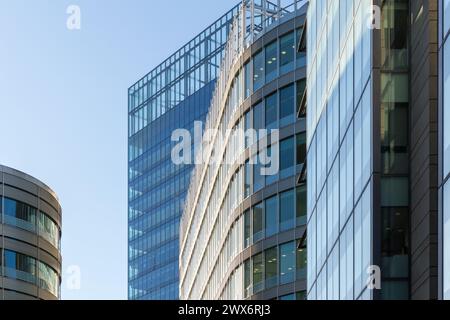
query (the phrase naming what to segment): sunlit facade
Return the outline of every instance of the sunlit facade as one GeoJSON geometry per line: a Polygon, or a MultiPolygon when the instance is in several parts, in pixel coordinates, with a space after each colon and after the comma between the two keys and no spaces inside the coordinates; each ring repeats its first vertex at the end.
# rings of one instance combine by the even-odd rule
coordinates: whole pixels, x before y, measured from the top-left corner
{"type": "Polygon", "coordinates": [[[171,160],[171,150],[175,143],[171,141],[171,135],[174,130],[184,128],[193,132],[194,121],[204,121],[210,104],[220,63],[232,20],[237,11],[236,6],[131,87],[128,91],[128,115],[129,123],[128,142],[129,148],[128,169],[128,209],[128,299],[149,300],[158,300],[179,299],[178,287],[179,223],[193,165],[175,165],[171,160]]]}
{"type": "Polygon", "coordinates": [[[180,299],[229,299],[233,300],[250,299],[270,299],[293,300],[306,298],[306,184],[303,177],[306,154],[306,121],[302,106],[305,97],[306,55],[302,43],[307,6],[305,1],[291,1],[287,7],[277,7],[265,1],[245,1],[245,7],[241,7],[240,14],[235,20],[206,124],[206,128],[218,129],[224,135],[227,129],[244,130],[279,129],[279,140],[269,133],[267,137],[260,134],[257,139],[246,138],[242,139],[231,134],[222,142],[217,138],[211,142],[214,149],[207,149],[207,158],[214,157],[221,160],[218,164],[196,166],[187,197],[185,209],[181,223],[180,250],[180,299]],[[274,156],[275,152],[279,162],[279,169],[275,175],[261,175],[261,166],[256,159],[263,153],[274,156]]]}
{"type": "Polygon", "coordinates": [[[328,300],[379,299],[408,299],[410,295],[409,184],[409,29],[409,0],[374,1],[370,0],[345,0],[337,1],[317,0],[310,2],[307,21],[308,34],[307,49],[308,54],[307,101],[307,157],[308,283],[308,299],[328,300]],[[372,290],[367,285],[372,266],[381,268],[381,290],[372,290]]]}

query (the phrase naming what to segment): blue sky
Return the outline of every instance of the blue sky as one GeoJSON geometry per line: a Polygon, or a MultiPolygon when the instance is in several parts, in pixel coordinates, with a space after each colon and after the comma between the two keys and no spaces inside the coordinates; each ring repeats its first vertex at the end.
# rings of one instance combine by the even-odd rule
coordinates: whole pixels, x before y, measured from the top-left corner
{"type": "Polygon", "coordinates": [[[0,0],[0,138],[0,163],[28,173],[45,182],[58,193],[63,209],[63,279],[69,265],[78,265],[81,269],[81,290],[69,290],[63,280],[62,291],[62,299],[126,299],[127,287],[127,88],[236,4],[238,0],[189,0],[157,1],[149,0],[0,0]],[[81,30],[69,31],[66,27],[68,5],[78,5],[81,10],[81,30]]]}

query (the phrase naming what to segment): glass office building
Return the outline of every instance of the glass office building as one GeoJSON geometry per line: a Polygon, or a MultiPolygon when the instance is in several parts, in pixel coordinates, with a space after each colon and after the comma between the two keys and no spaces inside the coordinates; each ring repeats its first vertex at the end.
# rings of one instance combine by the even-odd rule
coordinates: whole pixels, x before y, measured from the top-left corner
{"type": "Polygon", "coordinates": [[[236,6],[157,67],[128,89],[128,114],[129,124],[128,141],[129,147],[128,170],[128,198],[129,202],[128,223],[128,299],[178,299],[178,277],[179,224],[192,169],[191,165],[174,165],[171,160],[171,150],[174,144],[171,140],[172,131],[181,128],[189,129],[193,134],[193,125],[195,120],[204,120],[209,107],[231,22],[237,11],[236,6]]]}
{"type": "Polygon", "coordinates": [[[307,157],[308,283],[308,299],[408,299],[410,295],[410,244],[409,219],[410,215],[409,184],[409,60],[409,0],[374,1],[370,0],[347,0],[337,1],[317,0],[311,2],[308,14],[307,143],[307,157]],[[370,290],[367,285],[371,265],[381,268],[381,281],[381,290],[370,290]],[[379,5],[381,22],[374,16],[374,5],[379,5]]]}
{"type": "Polygon", "coordinates": [[[307,110],[308,154],[307,158],[308,208],[308,299],[351,299],[370,296],[370,292],[363,290],[363,278],[366,268],[372,263],[372,207],[373,169],[371,163],[372,147],[372,74],[371,69],[372,33],[365,23],[370,1],[315,1],[311,2],[308,17],[308,85],[307,110]]]}
{"type": "Polygon", "coordinates": [[[61,298],[61,265],[62,261],[61,254],[61,227],[62,211],[56,194],[47,186],[33,177],[19,171],[0,165],[0,300],[56,300],[61,298]]]}
{"type": "Polygon", "coordinates": [[[233,26],[208,117],[206,128],[218,130],[218,135],[212,141],[205,137],[212,149],[207,149],[204,159],[208,160],[214,157],[218,161],[213,164],[205,163],[196,166],[189,190],[180,229],[180,299],[232,299],[270,299],[293,300],[306,298],[306,183],[304,179],[304,164],[306,156],[306,122],[304,108],[306,77],[306,53],[304,49],[304,25],[307,8],[306,1],[291,1],[284,7],[278,7],[267,1],[245,1],[233,26]],[[279,159],[279,170],[274,174],[264,175],[260,169],[267,166],[259,160],[262,153],[279,159]],[[278,140],[270,131],[263,133],[261,129],[278,130],[278,140]],[[255,134],[240,136],[238,131],[255,134]],[[225,141],[218,137],[224,133],[225,141]],[[228,134],[226,129],[233,129],[228,134]]]}
{"type": "Polygon", "coordinates": [[[446,41],[449,27],[445,20],[449,10],[449,1],[391,0],[345,0],[339,1],[318,0],[311,1],[307,20],[308,36],[307,118],[308,248],[308,299],[438,299],[440,291],[448,294],[448,266],[445,246],[447,233],[441,231],[448,229],[446,207],[449,197],[446,188],[447,169],[446,146],[447,101],[445,96],[448,74],[446,67],[446,41]],[[440,43],[440,60],[436,54],[436,43],[440,43]],[[439,208],[444,208],[441,220],[437,219],[439,208]],[[439,255],[438,234],[443,244],[439,255]],[[442,21],[437,29],[437,16],[442,21]],[[437,67],[440,63],[441,78],[437,67]]]}
{"type": "Polygon", "coordinates": [[[439,122],[441,135],[440,146],[440,176],[441,186],[440,190],[441,225],[440,232],[442,232],[441,240],[440,253],[442,265],[440,275],[440,282],[441,292],[443,299],[450,300],[450,184],[449,180],[450,176],[450,84],[450,42],[449,38],[450,32],[450,0],[439,0],[440,10],[439,36],[440,50],[440,107],[441,122],[439,122]]]}

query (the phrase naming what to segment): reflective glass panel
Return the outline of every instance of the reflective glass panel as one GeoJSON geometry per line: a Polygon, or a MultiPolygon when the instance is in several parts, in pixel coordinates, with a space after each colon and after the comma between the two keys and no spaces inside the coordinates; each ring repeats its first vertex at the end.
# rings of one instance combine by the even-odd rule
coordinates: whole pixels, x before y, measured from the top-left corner
{"type": "Polygon", "coordinates": [[[280,90],[280,127],[285,126],[294,122],[296,117],[295,114],[295,99],[294,86],[293,84],[280,90]]]}
{"type": "Polygon", "coordinates": [[[295,39],[294,32],[292,32],[280,38],[280,74],[283,74],[293,70],[295,62],[295,39]]]}
{"type": "Polygon", "coordinates": [[[262,253],[257,255],[252,258],[253,266],[253,293],[257,293],[263,290],[264,288],[263,276],[264,274],[264,266],[263,255],[262,253]]]}
{"type": "Polygon", "coordinates": [[[268,289],[273,287],[277,285],[278,281],[278,249],[279,248],[275,247],[265,251],[265,288],[268,289]]]}
{"type": "Polygon", "coordinates": [[[264,63],[263,52],[261,51],[254,56],[253,61],[253,90],[255,91],[261,88],[264,83],[264,63]]]}
{"type": "Polygon", "coordinates": [[[264,232],[263,231],[264,211],[263,203],[260,203],[253,208],[253,241],[254,243],[262,239],[263,237],[264,232]]]}
{"type": "Polygon", "coordinates": [[[265,71],[266,77],[265,82],[267,83],[273,80],[277,77],[277,42],[275,41],[267,46],[265,49],[265,61],[266,59],[265,66],[266,70],[265,71]]]}
{"type": "Polygon", "coordinates": [[[296,253],[295,242],[290,242],[280,246],[280,283],[285,284],[294,281],[295,277],[296,261],[296,253]]]}
{"type": "Polygon", "coordinates": [[[276,196],[270,198],[265,201],[265,214],[266,218],[265,223],[266,237],[269,237],[277,233],[278,227],[277,219],[278,215],[278,201],[276,196]]]}

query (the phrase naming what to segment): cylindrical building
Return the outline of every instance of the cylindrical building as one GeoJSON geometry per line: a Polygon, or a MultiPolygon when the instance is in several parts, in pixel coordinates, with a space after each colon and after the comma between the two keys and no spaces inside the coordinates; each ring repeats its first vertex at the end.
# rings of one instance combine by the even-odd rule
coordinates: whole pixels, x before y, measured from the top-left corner
{"type": "Polygon", "coordinates": [[[17,300],[28,299],[55,300],[60,298],[61,268],[61,253],[60,249],[61,229],[61,207],[55,193],[47,186],[29,175],[7,167],[0,166],[0,300],[17,300]]]}
{"type": "Polygon", "coordinates": [[[235,20],[206,124],[204,130],[215,129],[217,134],[209,141],[213,149],[204,148],[203,164],[197,164],[192,178],[180,229],[180,299],[262,299],[266,300],[275,299],[287,300],[304,299],[306,295],[306,186],[304,167],[306,152],[306,127],[304,99],[306,70],[304,27],[307,6],[305,1],[292,1],[287,8],[280,8],[265,0],[259,4],[244,0],[240,14],[235,20]],[[263,174],[262,154],[279,159],[278,168],[274,174],[263,174]],[[228,129],[245,132],[245,139],[240,139],[227,133],[228,129]],[[275,140],[270,130],[278,130],[278,136],[275,140]],[[250,131],[255,129],[256,137],[251,137],[250,131]],[[214,158],[220,162],[206,162],[214,158]]]}

